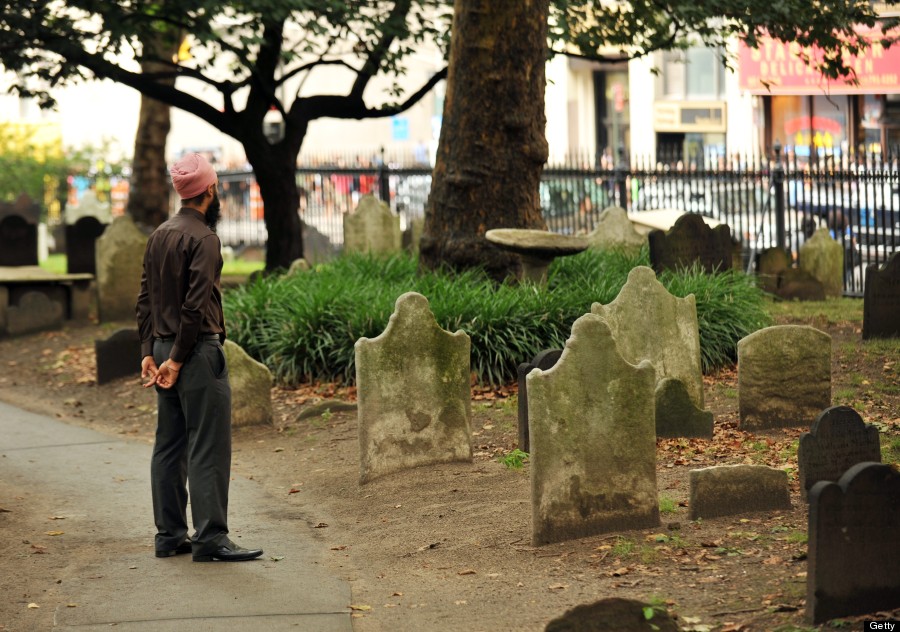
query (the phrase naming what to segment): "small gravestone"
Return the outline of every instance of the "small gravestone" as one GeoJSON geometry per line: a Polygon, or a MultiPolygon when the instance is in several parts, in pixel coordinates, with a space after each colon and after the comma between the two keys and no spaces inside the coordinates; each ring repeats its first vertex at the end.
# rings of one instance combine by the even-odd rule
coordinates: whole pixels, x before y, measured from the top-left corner
{"type": "Polygon", "coordinates": [[[101,223],[96,217],[84,216],[76,220],[74,224],[66,225],[65,230],[67,265],[67,270],[69,274],[80,273],[96,274],[96,242],[106,229],[106,224],[101,223]]]}
{"type": "Polygon", "coordinates": [[[654,407],[655,372],[649,362],[643,360],[637,367],[629,363],[618,353],[609,325],[599,316],[587,314],[575,321],[559,361],[550,370],[533,369],[527,377],[532,499],[532,540],[537,545],[589,536],[605,532],[653,527],[659,524],[656,478],[656,445],[654,407]]]}
{"type": "Polygon", "coordinates": [[[698,214],[686,213],[680,217],[669,231],[654,230],[649,233],[650,258],[653,269],[657,271],[687,268],[698,262],[702,269],[709,273],[731,269],[733,247],[731,239],[730,228],[726,225],[719,225],[711,229],[698,214]]]}
{"type": "Polygon", "coordinates": [[[344,254],[357,252],[378,255],[389,255],[401,252],[401,242],[400,217],[392,212],[386,203],[377,199],[371,193],[361,197],[355,212],[344,216],[344,254]]]}
{"type": "Polygon", "coordinates": [[[424,217],[416,217],[409,220],[408,224],[402,235],[402,245],[403,249],[418,256],[421,239],[424,229],[424,217]]]}
{"type": "Polygon", "coordinates": [[[37,291],[25,291],[14,303],[7,308],[6,323],[6,332],[12,336],[41,331],[61,328],[65,315],[65,309],[63,303],[51,299],[46,293],[37,291]]]}
{"type": "Polygon", "coordinates": [[[692,401],[683,382],[677,379],[665,378],[658,382],[655,393],[656,409],[656,437],[674,438],[681,437],[712,438],[714,421],[712,412],[700,409],[692,401]]]}
{"type": "Polygon", "coordinates": [[[308,262],[304,258],[300,258],[293,261],[290,266],[286,274],[290,276],[301,273],[310,271],[311,268],[308,262]]]}
{"type": "Polygon", "coordinates": [[[471,437],[470,338],[462,331],[451,334],[438,325],[424,296],[411,292],[400,296],[385,331],[375,339],[360,338],[355,345],[360,451],[360,484],[382,475],[427,464],[457,461],[472,461],[471,437]]]}
{"type": "Polygon", "coordinates": [[[844,251],[842,244],[831,237],[828,228],[823,227],[817,230],[814,235],[801,246],[799,252],[799,263],[800,269],[808,272],[822,284],[826,297],[839,297],[843,295],[844,251]]]}
{"type": "Polygon", "coordinates": [[[611,250],[625,252],[631,254],[639,252],[647,242],[647,237],[637,232],[632,222],[628,218],[626,211],[620,207],[608,207],[602,211],[592,232],[587,235],[590,248],[601,250],[611,250]]]}
{"type": "Polygon", "coordinates": [[[97,373],[97,384],[101,385],[122,377],[132,376],[140,373],[141,345],[138,330],[125,328],[117,331],[105,340],[95,340],[95,346],[97,373]]]}
{"type": "Polygon", "coordinates": [[[223,345],[229,379],[232,390],[232,427],[240,427],[254,425],[272,425],[274,417],[271,396],[273,377],[269,369],[263,364],[253,359],[239,345],[227,339],[223,345]]]}
{"type": "Polygon", "coordinates": [[[519,440],[518,447],[521,451],[529,452],[530,447],[528,423],[527,375],[535,368],[546,371],[555,365],[563,351],[558,349],[540,351],[530,362],[519,364],[517,369],[518,381],[518,422],[519,440]]]}
{"type": "Polygon", "coordinates": [[[831,405],[831,336],[810,326],[782,325],[764,328],[738,341],[738,385],[740,424],[741,429],[757,429],[811,425],[821,410],[831,405]]]}
{"type": "Polygon", "coordinates": [[[731,465],[704,468],[690,471],[689,520],[705,519],[748,512],[785,510],[791,508],[787,472],[762,465],[731,465]]]}
{"type": "Polygon", "coordinates": [[[0,266],[25,266],[38,264],[38,232],[37,225],[29,222],[24,216],[13,214],[8,214],[0,218],[0,266]]]}
{"type": "Polygon", "coordinates": [[[141,283],[143,259],[147,238],[135,225],[131,217],[126,215],[115,218],[96,242],[96,275],[99,318],[101,322],[120,320],[133,320],[135,313],[135,306],[141,283]]]}
{"type": "Polygon", "coordinates": [[[309,264],[313,266],[331,261],[338,256],[338,249],[328,236],[321,232],[313,226],[303,222],[302,226],[303,252],[304,258],[309,264]]]}
{"type": "Polygon", "coordinates": [[[799,476],[802,499],[807,500],[808,492],[816,482],[821,480],[836,481],[852,466],[861,462],[881,462],[879,431],[874,425],[867,425],[856,411],[847,406],[836,406],[823,411],[813,424],[811,430],[800,437],[798,453],[799,476]]]}
{"type": "Polygon", "coordinates": [[[784,300],[811,301],[824,301],[826,297],[824,288],[821,282],[811,275],[808,271],[795,268],[789,268],[778,277],[778,285],[775,291],[775,295],[784,300]]]}
{"type": "Polygon", "coordinates": [[[637,600],[620,598],[608,598],[589,604],[580,605],[566,612],[561,616],[550,621],[545,628],[545,632],[678,632],[679,627],[667,612],[637,600]],[[647,616],[648,611],[653,616],[647,616]]]}
{"type": "Polygon", "coordinates": [[[84,192],[76,205],[67,205],[64,212],[64,220],[66,225],[73,225],[80,219],[86,217],[91,217],[96,219],[100,224],[108,224],[112,221],[111,206],[109,202],[100,202],[95,193],[89,190],[84,192]]]}
{"type": "Polygon", "coordinates": [[[785,250],[775,247],[764,249],[759,255],[756,264],[756,271],[760,286],[765,291],[773,294],[777,293],[780,278],[783,273],[791,268],[791,259],[789,253],[785,250]]]}
{"type": "Polygon", "coordinates": [[[895,252],[892,256],[880,269],[874,264],[869,265],[866,269],[864,299],[864,310],[862,334],[863,339],[878,338],[900,338],[900,252],[895,252]]]}
{"type": "Polygon", "coordinates": [[[837,482],[818,481],[809,492],[809,514],[806,618],[815,625],[834,618],[891,610],[900,607],[900,488],[900,472],[890,465],[877,463],[858,463],[845,472],[837,482]]]}

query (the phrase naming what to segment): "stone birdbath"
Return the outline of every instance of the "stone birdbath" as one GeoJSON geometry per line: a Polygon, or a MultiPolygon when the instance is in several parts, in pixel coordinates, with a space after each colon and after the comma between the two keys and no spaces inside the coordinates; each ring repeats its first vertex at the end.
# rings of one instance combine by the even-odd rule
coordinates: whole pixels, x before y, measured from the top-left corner
{"type": "Polygon", "coordinates": [[[485,233],[486,239],[500,248],[519,255],[522,263],[522,273],[521,278],[539,284],[545,284],[547,277],[547,271],[554,258],[576,254],[588,249],[589,243],[586,237],[562,235],[543,230],[527,229],[492,229],[485,233]]]}

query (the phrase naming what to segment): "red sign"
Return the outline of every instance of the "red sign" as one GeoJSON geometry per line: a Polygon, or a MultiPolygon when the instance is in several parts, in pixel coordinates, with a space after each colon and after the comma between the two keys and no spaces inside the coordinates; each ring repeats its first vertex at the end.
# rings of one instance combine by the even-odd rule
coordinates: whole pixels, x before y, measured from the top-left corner
{"type": "Polygon", "coordinates": [[[857,86],[846,79],[831,80],[823,76],[813,67],[803,61],[804,56],[814,59],[822,59],[823,51],[816,47],[803,47],[795,43],[786,43],[767,37],[761,38],[759,48],[753,50],[741,41],[739,48],[739,74],[740,88],[753,94],[796,95],[813,94],[873,94],[900,93],[900,43],[886,50],[877,40],[880,33],[859,30],[859,34],[870,38],[873,43],[861,56],[848,56],[845,63],[856,71],[857,86]]]}

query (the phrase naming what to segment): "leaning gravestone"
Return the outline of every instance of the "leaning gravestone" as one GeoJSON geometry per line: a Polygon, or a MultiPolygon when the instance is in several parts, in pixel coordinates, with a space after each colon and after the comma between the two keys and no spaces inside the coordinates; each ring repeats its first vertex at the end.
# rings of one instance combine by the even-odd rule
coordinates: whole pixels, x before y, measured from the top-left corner
{"type": "Polygon", "coordinates": [[[867,425],[856,411],[847,406],[836,406],[823,411],[813,424],[810,432],[800,436],[798,452],[798,462],[801,493],[803,500],[807,500],[808,492],[816,482],[821,480],[836,481],[852,466],[861,462],[881,462],[879,431],[874,425],[867,425]]]}
{"type": "Polygon", "coordinates": [[[620,207],[613,206],[605,209],[600,214],[592,232],[588,234],[587,238],[590,248],[601,250],[616,250],[628,253],[638,253],[647,242],[647,237],[637,232],[633,224],[628,218],[626,211],[620,207]]]}
{"type": "Polygon", "coordinates": [[[690,471],[689,519],[693,520],[711,518],[748,512],[785,510],[791,508],[787,472],[762,465],[732,465],[730,466],[715,466],[690,471]]]}
{"type": "Polygon", "coordinates": [[[538,368],[545,371],[553,367],[561,356],[563,350],[553,349],[539,352],[530,362],[519,364],[517,368],[518,384],[518,427],[519,435],[518,447],[521,451],[530,452],[530,442],[528,426],[528,411],[527,376],[533,369],[538,368]]]}
{"type": "Polygon", "coordinates": [[[232,427],[240,427],[254,425],[272,425],[274,419],[271,392],[273,381],[273,375],[266,366],[250,357],[242,347],[227,339],[223,346],[229,379],[232,389],[232,427]]]}
{"type": "Polygon", "coordinates": [[[14,203],[0,202],[0,266],[19,266],[38,265],[38,226],[40,215],[40,208],[30,200],[27,195],[22,194],[14,203]]]}
{"type": "Polygon", "coordinates": [[[7,308],[6,321],[6,332],[12,336],[46,330],[61,329],[65,315],[64,303],[51,299],[46,293],[37,291],[25,291],[18,299],[15,305],[11,305],[7,308]]]}
{"type": "Polygon", "coordinates": [[[740,425],[741,429],[758,429],[795,426],[810,426],[821,410],[831,405],[831,336],[810,326],[784,325],[764,328],[738,341],[738,386],[740,425]]]}
{"type": "Polygon", "coordinates": [[[863,324],[862,335],[863,339],[878,338],[895,338],[900,337],[900,251],[898,251],[879,269],[877,265],[871,264],[866,268],[863,324]]]}
{"type": "Polygon", "coordinates": [[[639,529],[659,525],[656,479],[656,452],[654,406],[655,373],[649,362],[643,361],[637,366],[628,363],[618,352],[609,326],[599,316],[588,314],[576,320],[559,361],[548,371],[533,369],[527,377],[532,499],[532,536],[534,545],[539,545],[619,530],[639,529]]]}
{"type": "MultiPolygon", "coordinates": [[[[630,270],[627,281],[614,301],[605,306],[599,303],[592,304],[591,312],[603,318],[611,330],[618,350],[625,361],[635,364],[645,359],[651,362],[655,370],[657,382],[667,379],[680,381],[689,398],[678,410],[665,406],[657,406],[656,411],[657,436],[712,436],[712,415],[703,411],[704,400],[699,332],[695,299],[693,295],[682,298],[675,297],[658,281],[653,270],[643,265],[630,270]],[[699,429],[695,422],[699,417],[708,418],[699,435],[692,433],[699,429]],[[690,417],[685,417],[684,413],[691,404],[690,417]]],[[[659,396],[674,403],[673,397],[678,397],[669,383],[659,396]]]]}
{"type": "Polygon", "coordinates": [[[117,331],[105,340],[95,340],[95,346],[97,377],[97,384],[101,385],[122,377],[131,376],[140,373],[141,345],[140,337],[137,329],[124,328],[117,331]]]}
{"type": "Polygon", "coordinates": [[[900,607],[900,505],[900,472],[889,464],[859,463],[842,475],[838,482],[818,481],[809,492],[809,513],[806,618],[816,624],[835,618],[890,610],[900,607]]]}
{"type": "Polygon", "coordinates": [[[839,297],[843,295],[844,250],[842,245],[831,237],[828,228],[823,227],[817,230],[812,237],[800,247],[799,256],[800,269],[808,272],[823,285],[826,297],[839,297]]]}
{"type": "Polygon", "coordinates": [[[98,294],[98,309],[100,321],[133,320],[135,312],[135,305],[140,288],[142,273],[143,256],[148,238],[136,227],[130,216],[125,215],[114,219],[96,243],[96,278],[98,294]]]}
{"type": "Polygon", "coordinates": [[[402,239],[400,227],[400,217],[391,212],[387,204],[377,199],[371,193],[361,197],[355,212],[344,216],[344,253],[360,252],[376,255],[388,255],[400,252],[402,239]]]}
{"type": "Polygon", "coordinates": [[[360,484],[382,475],[427,464],[457,461],[472,461],[471,437],[470,338],[462,331],[451,334],[438,325],[424,296],[411,292],[399,297],[384,333],[373,339],[360,338],[355,345],[360,451],[360,484]]]}
{"type": "Polygon", "coordinates": [[[649,233],[650,258],[653,269],[658,272],[663,270],[690,267],[697,261],[701,268],[709,273],[731,269],[733,258],[733,246],[731,240],[730,228],[725,224],[710,228],[699,214],[687,213],[677,219],[675,223],[669,231],[654,230],[649,233]]]}
{"type": "Polygon", "coordinates": [[[677,624],[667,612],[655,609],[649,604],[632,599],[616,598],[607,598],[590,604],[580,605],[566,612],[561,616],[550,621],[545,628],[545,632],[678,632],[679,628],[677,624]],[[648,618],[646,614],[648,609],[653,612],[653,616],[648,618]]]}

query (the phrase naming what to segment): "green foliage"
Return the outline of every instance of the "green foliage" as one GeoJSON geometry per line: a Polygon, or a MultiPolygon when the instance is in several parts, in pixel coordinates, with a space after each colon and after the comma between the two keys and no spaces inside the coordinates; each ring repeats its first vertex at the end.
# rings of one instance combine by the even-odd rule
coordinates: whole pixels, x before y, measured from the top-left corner
{"type": "Polygon", "coordinates": [[[511,451],[502,457],[499,458],[499,462],[506,466],[509,469],[521,469],[524,465],[524,463],[528,461],[529,454],[517,448],[511,451]]]}
{"type": "MultiPolygon", "coordinates": [[[[615,253],[587,252],[577,256],[558,259],[551,268],[546,289],[532,285],[496,285],[478,269],[456,274],[444,272],[419,272],[415,259],[404,255],[382,260],[353,254],[316,268],[314,272],[281,277],[265,277],[226,293],[225,308],[230,336],[253,356],[268,366],[279,381],[291,384],[317,379],[351,382],[355,379],[355,341],[362,337],[373,338],[383,332],[399,295],[413,290],[427,297],[438,324],[448,331],[464,330],[471,338],[471,370],[481,382],[500,384],[516,380],[516,367],[543,349],[563,347],[575,320],[590,311],[593,302],[608,303],[615,299],[633,266],[646,264],[646,253],[634,258],[615,253]]],[[[762,293],[739,273],[712,276],[693,271],[663,274],[661,280],[676,294],[696,293],[703,365],[705,371],[728,364],[734,360],[737,340],[767,323],[762,293]]]]}
{"type": "Polygon", "coordinates": [[[659,509],[660,513],[664,514],[669,513],[675,513],[677,510],[677,502],[672,498],[666,495],[661,495],[658,502],[659,504],[659,509]]]}

